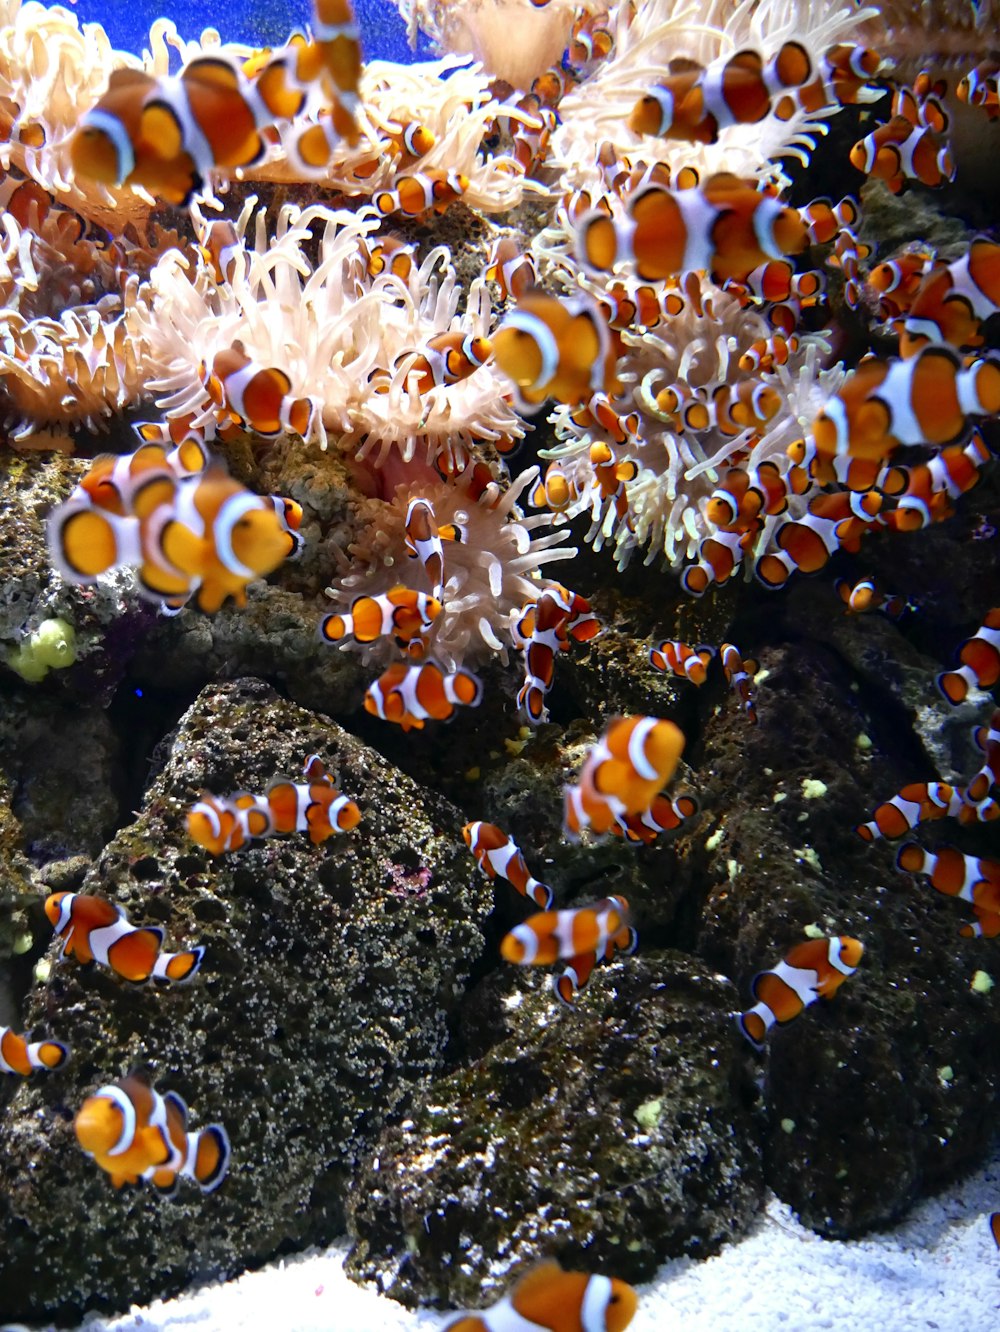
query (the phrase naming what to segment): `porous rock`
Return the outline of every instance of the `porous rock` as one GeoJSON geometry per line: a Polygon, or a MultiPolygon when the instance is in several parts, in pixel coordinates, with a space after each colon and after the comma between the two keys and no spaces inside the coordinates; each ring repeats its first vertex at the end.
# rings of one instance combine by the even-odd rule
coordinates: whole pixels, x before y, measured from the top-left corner
{"type": "MultiPolygon", "coordinates": [[[[766,1113],[765,1168],[767,1183],[812,1227],[831,1238],[854,1235],[895,1220],[920,1197],[981,1160],[994,1135],[989,1109],[1000,1086],[1000,1006],[996,990],[981,994],[970,984],[977,970],[995,971],[990,943],[958,937],[968,909],[894,867],[895,846],[862,842],[853,829],[908,782],[934,776],[902,714],[885,713],[884,698],[870,693],[841,659],[819,644],[803,641],[762,651],[758,727],[748,727],[733,699],[709,720],[703,739],[704,801],[715,825],[708,838],[704,896],[697,945],[700,955],[739,981],[742,1007],[749,1007],[751,976],[778,963],[793,945],[809,937],[851,934],[866,944],[861,966],[829,1002],[819,1001],[784,1027],[771,1029],[763,1062],[766,1113]]],[[[916,835],[926,845],[961,839],[965,849],[984,848],[983,830],[957,830],[952,823],[942,835],[933,824],[916,835]]]]}
{"type": "Polygon", "coordinates": [[[109,844],[81,885],[119,901],[134,922],[164,925],[169,949],[203,943],[207,951],[200,974],[187,985],[130,986],[106,969],[54,959],[47,981],[35,987],[25,1011],[29,1022],[46,1014],[52,1033],[73,1047],[67,1067],[19,1086],[0,1129],[0,1318],[77,1317],[84,1308],[122,1309],[335,1237],[343,1226],[344,1193],[354,1166],[372,1146],[387,1115],[402,1113],[422,1080],[441,1069],[448,1022],[482,943],[481,925],[492,896],[460,840],[461,817],[451,805],[422,791],[338,727],[285,701],[259,680],[206,689],[182,719],[138,818],[109,844]],[[204,1198],[188,1180],[173,1203],[141,1189],[119,1191],[75,1143],[71,1118],[86,1095],[140,1064],[150,1067],[158,1087],[178,1091],[191,1107],[193,1128],[217,1119],[228,1127],[234,1153],[229,1177],[218,1192],[204,1198]],[[183,812],[201,789],[262,791],[277,774],[296,778],[313,750],[323,757],[364,812],[360,828],[315,848],[302,835],[269,839],[237,854],[214,860],[186,839],[183,812]]]}
{"type": "Polygon", "coordinates": [[[347,1268],[407,1305],[427,1299],[459,1306],[478,1306],[500,1297],[513,1268],[553,1253],[568,1267],[606,1271],[631,1281],[648,1279],[665,1258],[682,1254],[708,1255],[745,1228],[760,1202],[761,1172],[752,1108],[755,1092],[730,1010],[736,997],[731,984],[677,953],[658,953],[599,969],[572,1013],[557,1003],[545,977],[493,976],[482,984],[508,1034],[470,1066],[431,1084],[405,1120],[385,1131],[358,1177],[349,1205],[349,1229],[356,1239],[347,1268]]]}

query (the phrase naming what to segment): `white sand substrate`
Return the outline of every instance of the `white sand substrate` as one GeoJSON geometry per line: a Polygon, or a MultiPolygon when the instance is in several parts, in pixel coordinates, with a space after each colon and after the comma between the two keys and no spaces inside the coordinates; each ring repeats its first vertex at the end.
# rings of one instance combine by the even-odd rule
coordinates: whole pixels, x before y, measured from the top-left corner
{"type": "MultiPolygon", "coordinates": [[[[639,1287],[640,1307],[629,1332],[998,1332],[1000,1328],[1000,1259],[988,1228],[989,1213],[1000,1208],[1000,1152],[987,1165],[941,1195],[922,1204],[897,1228],[853,1242],[826,1242],[799,1225],[788,1208],[772,1199],[750,1235],[705,1262],[678,1259],[662,1265],[655,1281],[639,1287]]],[[[370,1289],[358,1287],[343,1276],[346,1240],[322,1252],[314,1251],[219,1285],[214,1285],[108,1320],[90,1318],[79,1332],[320,1332],[429,1332],[449,1321],[442,1313],[411,1313],[370,1289]]]]}

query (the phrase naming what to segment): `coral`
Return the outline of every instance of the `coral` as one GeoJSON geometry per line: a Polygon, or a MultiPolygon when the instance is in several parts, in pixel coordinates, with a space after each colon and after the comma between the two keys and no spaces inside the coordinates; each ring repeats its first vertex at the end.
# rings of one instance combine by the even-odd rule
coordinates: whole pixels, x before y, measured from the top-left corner
{"type": "Polygon", "coordinates": [[[25,680],[33,683],[42,680],[50,669],[66,669],[76,660],[76,637],[73,625],[64,619],[52,618],[43,621],[22,643],[16,650],[7,656],[7,664],[25,680]]]}
{"type": "MultiPolygon", "coordinates": [[[[344,611],[356,596],[382,594],[401,581],[411,584],[416,580],[416,562],[406,559],[403,528],[408,501],[418,495],[431,503],[439,526],[455,523],[465,529],[461,540],[444,543],[445,590],[442,610],[426,637],[430,654],[449,669],[474,665],[494,651],[506,662],[509,648],[515,645],[513,628],[526,602],[535,600],[548,582],[542,571],[553,562],[573,559],[577,550],[563,543],[567,533],[550,530],[550,514],[524,516],[517,504],[524,491],[537,480],[537,468],[524,471],[501,494],[495,485],[477,499],[469,488],[476,466],[472,464],[449,482],[426,480],[399,487],[390,503],[377,503],[376,516],[349,549],[350,569],[327,590],[344,611]]],[[[384,638],[364,647],[365,658],[383,663],[393,654],[392,639],[384,638]]]]}

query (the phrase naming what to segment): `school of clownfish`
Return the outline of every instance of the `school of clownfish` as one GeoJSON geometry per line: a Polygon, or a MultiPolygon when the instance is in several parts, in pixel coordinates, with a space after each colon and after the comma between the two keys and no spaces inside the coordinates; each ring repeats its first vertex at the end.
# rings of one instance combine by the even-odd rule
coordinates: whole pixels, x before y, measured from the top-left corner
{"type": "MultiPolygon", "coordinates": [[[[1000,415],[1000,359],[984,351],[983,323],[1000,309],[1000,243],[978,236],[960,259],[945,264],[924,248],[873,263],[855,199],[793,207],[754,181],[630,161],[605,142],[594,159],[605,190],[578,190],[561,201],[579,271],[600,281],[602,291],[546,292],[536,257],[507,237],[496,241],[485,272],[510,308],[490,338],[443,332],[407,355],[409,381],[421,394],[473,375],[491,358],[510,380],[510,398],[527,414],[554,400],[589,437],[590,491],[556,458],[531,493],[531,503],[562,515],[593,505],[604,527],[628,527],[646,414],[684,436],[716,431],[732,445],[702,514],[709,528],[680,581],[693,597],[731,578],[748,559],[762,584],[779,589],[794,572],[814,573],[873,530],[910,531],[948,517],[991,459],[975,421],[1000,415]],[[846,305],[877,310],[879,326],[899,338],[899,358],[863,358],[780,461],[746,462],[783,401],[777,372],[801,348],[801,316],[826,300],[826,276],[793,262],[812,246],[832,246],[826,263],[842,272],[846,305]],[[688,307],[713,315],[700,274],[768,322],[772,331],[741,354],[739,383],[625,385],[618,375],[626,334],[666,325],[688,307]]],[[[140,593],[172,615],[190,604],[210,614],[301,550],[301,508],[288,498],[254,495],[230,478],[217,450],[235,432],[308,435],[314,404],[295,396],[283,367],[257,364],[237,342],[199,368],[214,420],[194,426],[190,416],[140,425],[133,455],[98,458],[47,527],[52,563],[68,581],[88,584],[115,567],[135,570],[140,593]]],[[[362,51],[348,0],[318,0],[313,33],[239,64],[221,54],[197,57],[171,78],[121,70],[81,123],[70,152],[78,179],[137,187],[182,206],[213,180],[259,161],[279,138],[302,173],[320,178],[339,139],[356,142],[362,51]],[[306,109],[312,117],[305,131],[285,130],[306,109]]],[[[894,85],[877,52],[840,43],[817,58],[791,40],[770,57],[745,49],[704,66],[681,58],[636,102],[627,123],[634,135],[712,145],[728,126],[874,100],[893,85],[891,117],[854,145],[850,163],[896,193],[912,180],[934,189],[955,178],[943,81],[922,72],[910,87],[894,85]]],[[[365,710],[410,731],[480,702],[483,684],[471,670],[443,667],[432,657],[435,625],[446,602],[448,550],[469,537],[461,523],[438,524],[431,500],[415,495],[405,512],[405,550],[422,571],[427,591],[400,584],[321,619],[319,637],[335,646],[390,640],[400,657],[368,688],[365,710]]],[[[612,719],[564,793],[564,836],[614,836],[643,845],[680,828],[699,808],[693,794],[668,795],[685,739],[670,720],[639,716],[612,719]]],[[[146,1180],[167,1193],[185,1176],[210,1192],[225,1179],[231,1147],[221,1124],[188,1133],[185,1103],[134,1073],[88,1097],[74,1121],[80,1146],[120,1185],[146,1180]]],[[[504,830],[479,820],[462,829],[468,848],[489,879],[502,879],[537,909],[501,941],[501,957],[520,966],[564,966],[551,980],[560,1003],[572,1007],[597,965],[634,951],[639,939],[622,896],[562,910],[504,830]]],[[[303,833],[314,846],[357,827],[363,815],[314,754],[305,762],[302,782],[279,778],[262,794],[204,792],[187,814],[188,836],[215,857],[239,851],[257,838],[303,833]]],[[[128,982],[182,983],[198,973],[204,949],[165,952],[162,928],[131,924],[119,906],[98,896],[58,892],[45,905],[64,957],[103,965],[128,982]]],[[[490,1329],[517,1315],[556,1332],[625,1328],[636,1306],[629,1286],[543,1264],[522,1278],[494,1311],[461,1317],[452,1329],[490,1329]]],[[[828,1000],[862,962],[862,941],[839,935],[800,943],[750,984],[754,1003],[735,1020],[754,1047],[820,997],[828,1000]]],[[[931,781],[907,785],[856,829],[864,840],[899,839],[925,821],[989,822],[1000,815],[1000,710],[973,734],[985,762],[963,788],[931,781]]],[[[602,630],[585,598],[543,578],[511,629],[525,666],[517,703],[531,725],[544,722],[559,654],[602,630]]],[[[517,171],[541,171],[564,94],[614,49],[608,16],[582,13],[574,24],[565,63],[540,76],[496,127],[510,138],[517,171]]],[[[904,841],[896,864],[973,907],[963,937],[1000,936],[1000,863],[904,841]]],[[[401,171],[371,202],[380,215],[426,219],[462,198],[468,183],[458,172],[418,167],[434,138],[416,122],[402,126],[393,149],[401,171]]],[[[716,657],[748,723],[757,723],[756,663],[736,646],[661,641],[649,651],[651,668],[701,687],[716,657]]],[[[993,609],[937,685],[951,704],[1000,680],[1000,609],[993,609]]],[[[0,1071],[57,1070],[71,1054],[60,1041],[28,1039],[0,1028],[0,1071]]],[[[201,253],[220,285],[231,278],[240,243],[232,223],[218,219],[203,229],[201,253]]],[[[864,578],[835,584],[846,612],[902,615],[907,603],[864,578]]],[[[1000,64],[986,59],[958,82],[956,97],[997,120],[1000,64]]],[[[388,232],[363,246],[367,273],[412,274],[415,248],[388,232]]],[[[475,464],[472,497],[488,504],[496,488],[494,473],[475,464]]],[[[372,377],[371,393],[385,393],[396,366],[372,377]]]]}

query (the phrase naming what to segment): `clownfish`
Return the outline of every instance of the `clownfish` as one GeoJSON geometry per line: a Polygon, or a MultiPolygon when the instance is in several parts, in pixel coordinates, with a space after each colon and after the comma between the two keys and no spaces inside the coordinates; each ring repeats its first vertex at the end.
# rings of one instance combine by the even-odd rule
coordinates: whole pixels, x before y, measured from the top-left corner
{"type": "Polygon", "coordinates": [[[52,1070],[61,1067],[69,1057],[69,1048],[61,1042],[46,1040],[31,1043],[8,1027],[0,1025],[0,1073],[28,1076],[36,1069],[52,1070]]]}
{"type": "Polygon", "coordinates": [[[808,82],[813,72],[812,60],[802,44],[788,40],[766,64],[758,52],[748,49],[716,60],[706,67],[685,59],[672,60],[669,75],[653,86],[648,94],[635,103],[627,124],[631,132],[706,144],[716,143],[719,131],[732,125],[759,123],[771,112],[773,98],[808,82]]]}
{"type": "Polygon", "coordinates": [[[854,973],[864,953],[864,945],[854,937],[840,936],[806,941],[795,946],[776,967],[758,974],[751,983],[751,991],[757,1003],[737,1017],[737,1024],[744,1035],[756,1048],[762,1048],[766,1034],[775,1023],[782,1024],[791,1021],[818,998],[830,998],[847,978],[854,973]]]}
{"type": "Polygon", "coordinates": [[[651,844],[661,832],[674,832],[699,811],[698,802],[691,796],[681,796],[676,799],[671,799],[665,795],[657,795],[649,808],[641,813],[621,816],[611,829],[612,834],[630,842],[640,842],[646,845],[651,844]]]}
{"type": "Polygon", "coordinates": [[[241,849],[248,840],[293,832],[308,832],[310,842],[316,846],[338,833],[352,830],[361,820],[361,811],[354,801],[339,792],[319,756],[314,754],[306,758],[303,783],[281,779],[272,782],[262,797],[241,793],[223,799],[205,791],[187,813],[187,831],[192,840],[216,856],[241,849]]]}
{"type": "Polygon", "coordinates": [[[204,361],[199,368],[199,378],[213,403],[230,415],[236,425],[265,436],[276,436],[285,431],[305,437],[309,432],[313,415],[313,405],[309,398],[292,398],[291,381],[285,372],[275,367],[261,367],[247,355],[241,343],[235,341],[231,346],[216,353],[210,368],[204,361]]]}
{"type": "Polygon", "coordinates": [[[543,477],[530,492],[529,501],[534,508],[548,508],[557,513],[563,513],[581,498],[576,483],[559,461],[553,461],[548,464],[543,477]]]}
{"type": "Polygon", "coordinates": [[[772,372],[776,366],[786,365],[791,355],[798,350],[800,344],[796,337],[787,338],[779,331],[768,337],[755,340],[738,361],[738,368],[747,373],[772,372]]]}
{"type": "Polygon", "coordinates": [[[123,517],[73,498],[52,511],[46,528],[52,563],[67,581],[87,585],[114,567],[130,566],[137,569],[141,593],[153,601],[182,604],[193,595],[201,610],[214,614],[230,595],[239,606],[246,605],[246,585],[271,572],[301,547],[301,538],[287,520],[302,510],[247,491],[214,462],[202,473],[179,480],[168,468],[156,473],[133,497],[131,513],[123,517]]]}
{"type": "Polygon", "coordinates": [[[896,795],[876,808],[870,821],[856,827],[855,832],[864,840],[869,842],[883,838],[893,840],[902,836],[920,823],[950,817],[958,817],[963,807],[962,793],[951,785],[940,782],[909,783],[896,795]]]}
{"type": "Polygon", "coordinates": [[[868,272],[865,280],[867,285],[878,296],[880,317],[885,320],[896,319],[908,312],[925,276],[931,271],[934,264],[934,252],[921,248],[899,254],[895,259],[882,261],[868,272]]]}
{"type": "Polygon", "coordinates": [[[851,164],[870,178],[883,179],[891,192],[898,193],[907,179],[914,179],[929,187],[938,187],[955,178],[956,168],[950,149],[932,129],[922,124],[916,124],[904,115],[894,115],[891,119],[856,143],[849,153],[851,164]]]}
{"type": "Polygon", "coordinates": [[[489,256],[485,277],[496,282],[500,289],[501,298],[519,300],[531,289],[538,285],[538,272],[533,257],[529,254],[522,253],[516,241],[509,237],[501,237],[495,241],[489,256]]]}
{"type": "Polygon", "coordinates": [[[874,527],[883,502],[881,495],[873,491],[866,494],[840,491],[815,495],[809,502],[808,512],[799,519],[781,523],[773,536],[779,549],[763,555],[757,562],[755,574],[764,585],[773,589],[781,587],[796,570],[806,574],[814,573],[824,567],[840,547],[853,552],[859,548],[861,535],[874,527]]]}
{"type": "Polygon", "coordinates": [[[419,561],[433,589],[433,600],[442,603],[444,596],[444,541],[462,541],[465,537],[465,529],[457,524],[438,525],[432,504],[421,496],[409,500],[404,521],[404,541],[408,556],[419,561]]]}
{"type": "Polygon", "coordinates": [[[711,176],[702,186],[675,191],[652,184],[633,193],[628,199],[626,219],[616,221],[602,210],[592,210],[576,222],[577,257],[588,270],[608,273],[618,262],[627,261],[643,281],[674,277],[687,270],[705,271],[718,281],[730,278],[742,281],[762,263],[802,252],[809,240],[807,229],[797,210],[758,190],[754,185],[726,172],[711,176]]]}
{"type": "Polygon", "coordinates": [[[953,705],[958,705],[964,700],[970,688],[974,686],[984,690],[992,688],[1000,677],[1000,606],[988,612],[983,623],[973,636],[964,642],[958,653],[962,665],[957,669],[940,673],[935,682],[942,695],[953,705]]]}
{"type": "Polygon", "coordinates": [[[748,534],[737,531],[729,532],[721,530],[702,540],[698,550],[698,563],[685,568],[681,577],[681,584],[685,591],[695,597],[701,597],[712,583],[724,583],[735,574],[743,559],[748,534]]]}
{"type": "Polygon", "coordinates": [[[399,175],[395,179],[391,189],[377,192],[371,201],[382,216],[397,212],[413,217],[420,217],[431,210],[440,213],[466,193],[470,184],[469,178],[459,172],[434,168],[428,168],[422,171],[399,175]]]}
{"type": "Polygon", "coordinates": [[[891,618],[898,618],[907,608],[907,601],[899,596],[880,592],[871,578],[863,579],[852,585],[848,580],[840,578],[835,581],[835,589],[845,605],[845,614],[861,614],[880,610],[891,618]]]}
{"type": "Polygon", "coordinates": [[[205,175],[214,167],[235,168],[251,165],[262,156],[266,147],[260,129],[274,118],[238,64],[218,53],[192,59],[177,75],[157,79],[137,69],[118,69],[111,72],[107,93],[83,116],[70,144],[70,160],[74,175],[106,185],[137,185],[172,204],[185,205],[203,183],[205,175]]]}
{"type": "MultiPolygon", "coordinates": [[[[462,1314],[442,1327],[442,1332],[624,1332],[636,1312],[639,1300],[632,1287],[617,1278],[563,1271],[555,1261],[545,1261],[536,1264],[520,1277],[501,1301],[482,1312],[462,1314]]],[[[549,0],[531,0],[538,8],[549,0]]]]}
{"type": "Polygon", "coordinates": [[[881,461],[899,445],[919,444],[946,445],[966,430],[970,416],[991,416],[1000,413],[1000,360],[989,356],[964,367],[957,354],[942,344],[924,347],[913,359],[884,361],[874,357],[863,360],[815,419],[813,433],[817,451],[826,457],[844,456],[881,461]]]}
{"type": "Polygon", "coordinates": [[[515,636],[523,645],[525,660],[525,679],[517,697],[518,706],[523,708],[530,723],[535,726],[546,720],[548,715],[544,699],[553,686],[557,653],[568,648],[567,628],[572,614],[572,608],[557,590],[547,590],[539,595],[537,602],[527,603],[515,627],[515,636]]]}
{"type": "Polygon", "coordinates": [[[705,517],[716,526],[730,530],[748,531],[757,529],[761,515],[779,515],[787,509],[789,494],[801,494],[808,486],[808,479],[801,468],[790,467],[783,476],[774,461],[765,461],[751,470],[739,466],[730,468],[711,495],[705,507],[705,517]]]}
{"type": "Polygon", "coordinates": [[[598,304],[584,293],[566,300],[534,288],[528,291],[506,316],[493,338],[494,360],[502,372],[515,382],[519,396],[531,409],[552,397],[571,406],[589,400],[595,392],[616,393],[619,386],[614,372],[619,352],[618,336],[611,331],[598,304]]]}
{"type": "Polygon", "coordinates": [[[991,1234],[998,1249],[1000,1249],[1000,1212],[990,1214],[989,1223],[991,1234]]]}
{"type": "Polygon", "coordinates": [[[457,383],[471,375],[486,363],[492,353],[492,346],[489,339],[456,331],[438,333],[431,337],[422,349],[400,352],[393,365],[397,368],[407,361],[406,376],[407,385],[413,385],[412,375],[418,375],[414,386],[418,393],[424,394],[437,387],[457,383]]]}
{"type": "Polygon", "coordinates": [[[656,670],[684,678],[698,686],[704,685],[707,676],[707,667],[716,653],[716,649],[709,645],[693,647],[678,640],[663,640],[649,650],[649,658],[652,665],[656,670]]]}
{"type": "Polygon", "coordinates": [[[906,872],[927,877],[938,893],[954,897],[992,913],[1000,912],[1000,863],[968,855],[951,846],[940,847],[934,854],[913,841],[900,845],[896,860],[897,867],[906,872]]]}
{"type": "Polygon", "coordinates": [[[601,298],[600,304],[606,315],[611,328],[617,330],[632,328],[643,329],[656,327],[666,319],[676,317],[684,311],[685,303],[683,297],[673,290],[659,290],[653,285],[633,282],[610,282],[601,298]]]}
{"type": "Polygon", "coordinates": [[[242,248],[239,236],[233,223],[226,219],[215,219],[205,227],[197,252],[211,271],[215,282],[221,286],[232,282],[242,248]]]}
{"type": "Polygon", "coordinates": [[[505,960],[520,965],[546,965],[590,953],[602,954],[610,942],[618,938],[625,938],[624,951],[632,951],[635,945],[634,932],[629,925],[629,908],[626,898],[616,896],[606,898],[583,907],[554,911],[545,911],[531,916],[507,934],[501,942],[500,951],[505,960]]]}
{"type": "Polygon", "coordinates": [[[750,723],[757,724],[756,701],[756,691],[753,678],[759,670],[758,661],[749,658],[744,659],[738,647],[730,643],[723,643],[720,648],[720,657],[727,682],[737,697],[750,723]]]}
{"type": "Polygon", "coordinates": [[[426,651],[426,637],[443,608],[438,597],[415,591],[400,584],[377,596],[360,596],[353,601],[349,613],[326,615],[319,624],[319,635],[325,642],[344,643],[349,637],[362,644],[370,643],[389,634],[412,657],[423,656],[426,651]]]}
{"type": "Polygon", "coordinates": [[[181,1176],[194,1180],[205,1194],[215,1191],[224,1180],[230,1163],[230,1141],[223,1125],[216,1123],[194,1132],[187,1132],[187,1106],[175,1092],[159,1094],[143,1074],[133,1073],[113,1084],[104,1086],[85,1099],[74,1119],[74,1130],[81,1149],[109,1174],[114,1188],[148,1179],[162,1193],[172,1195],[181,1176]]]}
{"type": "Polygon", "coordinates": [[[988,797],[993,786],[1000,783],[1000,708],[994,712],[988,725],[973,728],[973,741],[984,754],[985,758],[984,764],[969,782],[966,791],[966,798],[975,803],[979,803],[988,797]]]}
{"type": "Polygon", "coordinates": [[[593,13],[578,12],[572,27],[566,57],[571,65],[578,68],[607,57],[613,48],[614,38],[610,28],[607,10],[593,13]]]}
{"type": "Polygon", "coordinates": [[[982,345],[981,323],[1000,311],[1000,245],[986,237],[978,237],[972,241],[966,254],[951,264],[933,268],[922,277],[905,314],[900,335],[900,352],[903,357],[910,357],[927,342],[945,342],[957,348],[976,347],[982,345]]]}
{"type": "Polygon", "coordinates": [[[606,833],[626,816],[639,815],[650,809],[656,797],[673,776],[684,747],[684,735],[673,721],[640,716],[613,719],[602,738],[590,748],[580,771],[578,785],[564,787],[564,833],[574,841],[582,829],[589,828],[596,834],[606,833]]]}
{"type": "Polygon", "coordinates": [[[400,725],[405,732],[414,729],[422,729],[427,720],[451,720],[458,706],[476,707],[481,702],[482,682],[470,671],[461,669],[448,673],[435,661],[429,659],[418,665],[393,664],[369,687],[364,699],[365,710],[371,714],[400,725]]]}
{"type": "Polygon", "coordinates": [[[380,235],[375,238],[367,239],[362,237],[358,237],[358,251],[368,276],[375,277],[384,272],[397,276],[406,282],[414,270],[416,250],[414,246],[396,235],[380,235]]]}
{"type": "Polygon", "coordinates": [[[191,979],[199,969],[205,950],[200,946],[183,952],[169,953],[162,950],[164,931],[160,926],[132,926],[123,908],[101,896],[69,892],[58,892],[47,897],[45,911],[57,937],[62,940],[59,958],[72,957],[82,963],[97,961],[128,981],[141,982],[151,979],[179,982],[191,979]]]}
{"type": "Polygon", "coordinates": [[[492,880],[498,875],[506,880],[521,894],[545,911],[552,906],[553,894],[550,888],[530,875],[522,853],[513,841],[496,825],[479,821],[466,823],[462,830],[464,840],[474,855],[481,870],[492,880]]]}
{"type": "Polygon", "coordinates": [[[980,62],[958,82],[956,93],[959,100],[965,102],[969,105],[983,108],[991,121],[997,119],[1000,113],[1000,65],[994,57],[980,62]]]}

